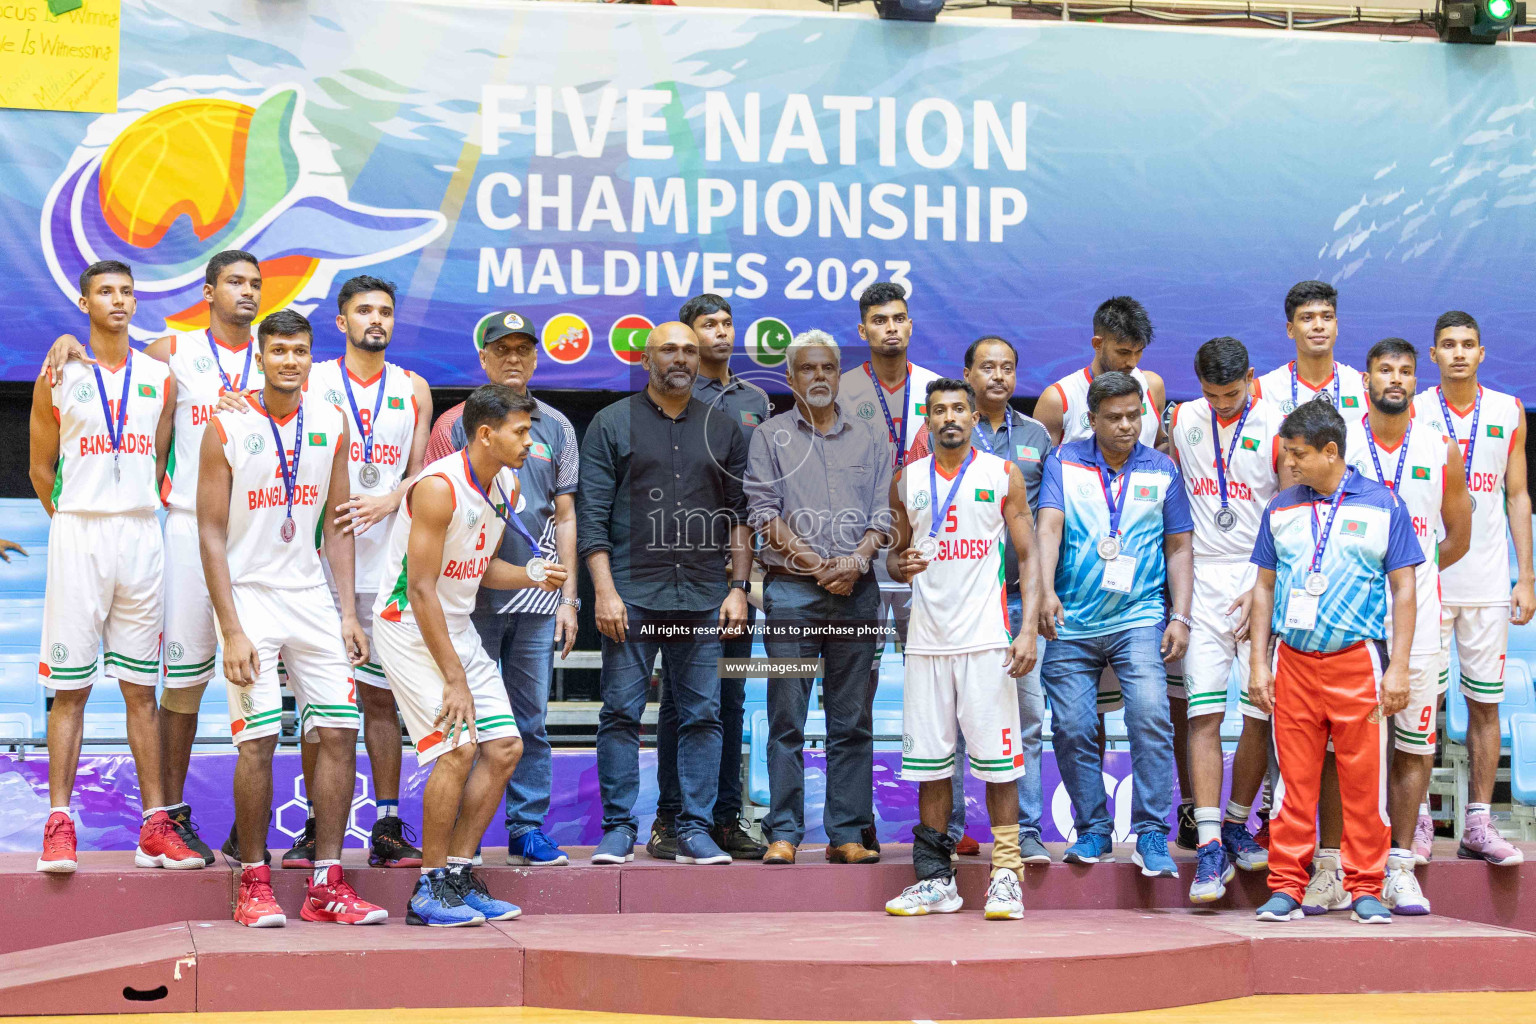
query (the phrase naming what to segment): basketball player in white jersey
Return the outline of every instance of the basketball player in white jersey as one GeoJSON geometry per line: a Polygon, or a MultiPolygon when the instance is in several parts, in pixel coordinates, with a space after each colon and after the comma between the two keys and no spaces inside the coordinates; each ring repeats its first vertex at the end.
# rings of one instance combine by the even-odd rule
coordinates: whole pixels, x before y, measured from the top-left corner
{"type": "Polygon", "coordinates": [[[467,447],[434,462],[412,481],[388,537],[381,583],[374,610],[378,653],[401,706],[420,766],[432,765],[423,798],[423,853],[421,877],[410,900],[406,923],[443,927],[513,919],[522,913],[517,906],[494,898],[471,870],[472,857],[491,820],[523,749],[520,734],[499,669],[485,651],[471,618],[481,583],[503,590],[535,587],[554,592],[566,581],[566,569],[537,556],[523,568],[495,558],[508,517],[514,513],[519,494],[515,469],[524,465],[535,401],[503,385],[487,384],[472,392],[462,413],[467,447]]]}
{"type": "Polygon", "coordinates": [[[1236,869],[1266,871],[1268,852],[1255,842],[1246,825],[1266,769],[1269,743],[1269,716],[1247,701],[1247,597],[1258,575],[1250,559],[1264,509],[1277,490],[1277,430],[1283,417],[1275,406],[1250,397],[1254,377],[1246,347],[1235,338],[1220,336],[1200,346],[1194,364],[1203,397],[1176,406],[1170,429],[1171,452],[1184,478],[1195,527],[1193,535],[1194,581],[1189,648],[1183,661],[1189,723],[1188,768],[1193,790],[1198,861],[1189,899],[1197,904],[1220,899],[1236,869]],[[1235,662],[1242,684],[1239,692],[1243,726],[1234,758],[1229,798],[1224,811],[1219,805],[1223,780],[1223,755],[1220,728],[1226,710],[1228,681],[1235,662]]]}
{"type": "Polygon", "coordinates": [[[1088,420],[1087,391],[1094,377],[1105,372],[1116,371],[1127,373],[1137,380],[1147,398],[1143,408],[1141,443],[1157,448],[1161,441],[1162,412],[1166,401],[1165,384],[1158,373],[1139,369],[1139,363],[1153,336],[1153,329],[1145,308],[1133,298],[1118,295],[1107,300],[1096,309],[1093,317],[1092,360],[1088,366],[1056,382],[1039,397],[1032,415],[1046,426],[1054,445],[1088,438],[1093,434],[1088,420]]]}
{"type": "Polygon", "coordinates": [[[914,830],[913,862],[918,880],[885,906],[889,914],[905,916],[957,912],[962,905],[951,864],[955,841],[946,831],[952,808],[957,729],[964,735],[972,774],[986,783],[987,805],[993,833],[992,874],[984,912],[988,919],[1020,919],[1023,913],[1016,781],[1025,771],[1020,737],[1016,679],[1027,674],[1036,662],[1035,630],[1027,629],[1011,639],[1002,564],[1005,528],[1018,554],[1024,623],[1038,612],[1040,588],[1034,532],[1024,479],[1013,462],[972,447],[977,405],[972,387],[963,381],[941,378],[927,386],[926,424],[936,452],[906,467],[892,484],[890,499],[897,530],[888,565],[893,576],[913,585],[913,611],[908,639],[904,694],[902,778],[919,782],[920,823],[914,830]]]}
{"type": "Polygon", "coordinates": [[[197,501],[201,549],[209,592],[223,639],[223,662],[238,758],[234,777],[235,827],[242,867],[234,919],[251,927],[282,926],[286,919],[272,892],[265,848],[272,793],[271,765],[283,713],[277,666],[280,657],[290,671],[289,684],[303,708],[300,727],[305,741],[318,743],[319,753],[307,792],[315,809],[318,855],[301,913],[304,920],[366,925],[384,920],[388,912],[359,898],[344,878],[339,859],[353,792],[358,713],[352,668],[368,658],[368,643],[354,611],[353,541],[325,511],[348,500],[348,424],[342,411],[304,388],[311,366],[312,329],[303,315],[280,309],[262,320],[257,337],[266,380],[261,391],[246,396],[246,411],[215,414],[204,436],[197,501]],[[340,615],[329,594],[320,561],[321,542],[339,591],[340,615]]]}
{"type": "Polygon", "coordinates": [[[1283,414],[1289,414],[1298,404],[1310,400],[1331,401],[1348,423],[1356,412],[1363,414],[1366,408],[1363,375],[1351,366],[1336,361],[1335,352],[1338,330],[1336,289],[1323,281],[1302,281],[1291,288],[1285,299],[1286,332],[1295,345],[1296,359],[1261,376],[1256,382],[1254,395],[1278,405],[1283,414]]]}
{"type": "Polygon", "coordinates": [[[182,841],[165,811],[156,725],[156,686],[158,682],[163,548],[154,510],[167,459],[177,390],[165,363],[130,349],[129,325],[136,307],[131,269],[123,263],[108,261],[90,265],[80,276],[80,309],[89,316],[91,363],[71,362],[58,373],[42,372],[33,389],[30,437],[30,476],[37,495],[51,518],[38,681],[54,694],[47,725],[50,806],[38,871],[71,874],[77,867],[75,834],[70,806],[83,734],[85,705],[98,675],[98,649],[104,649],[106,669],[119,681],[126,708],[126,729],[143,803],[143,820],[134,862],[140,867],[203,868],[203,858],[182,841]]]}
{"type": "MultiPolygon", "coordinates": [[[[1498,705],[1501,701],[1510,621],[1523,626],[1536,610],[1536,579],[1532,565],[1531,499],[1527,490],[1526,415],[1519,398],[1481,387],[1477,371],[1486,354],[1476,320],[1463,311],[1449,311],[1436,320],[1432,357],[1440,370],[1440,385],[1416,396],[1415,415],[1449,436],[1461,450],[1473,505],[1471,539],[1467,555],[1442,574],[1442,641],[1447,649],[1454,638],[1469,716],[1467,739],[1471,762],[1469,797],[1458,856],[1503,866],[1521,863],[1522,853],[1499,834],[1489,814],[1500,751],[1498,705]],[[1518,581],[1509,587],[1506,530],[1516,552],[1518,581]]],[[[1434,830],[1426,806],[1422,806],[1414,841],[1415,860],[1428,862],[1434,830]]]]}
{"type": "MultiPolygon", "coordinates": [[[[183,798],[202,696],[214,672],[218,641],[202,567],[195,512],[195,502],[202,435],[217,408],[239,409],[243,391],[262,385],[260,363],[255,357],[251,326],[259,311],[262,281],[260,267],[252,253],[230,249],[214,255],[206,265],[203,296],[209,310],[209,328],[163,336],[144,346],[143,353],[168,364],[177,385],[171,450],[159,497],[168,509],[164,530],[164,684],[158,721],[164,796],[170,816],[183,840],[211,865],[214,853],[198,835],[190,807],[183,798]]],[[[88,353],[72,335],[56,340],[46,364],[57,373],[72,359],[90,363],[88,353]]]]}
{"type": "MultiPolygon", "coordinates": [[[[334,511],[339,526],[354,537],[356,606],[359,623],[372,642],[372,611],[391,525],[406,489],[404,483],[421,471],[432,420],[432,399],[426,380],[385,359],[394,326],[395,288],[392,283],[366,275],[345,280],[338,294],[336,324],[346,340],[344,355],[313,364],[308,389],[349,416],[349,474],[351,497],[334,511]]],[[[357,666],[358,696],[378,813],[371,830],[369,863],[374,866],[419,867],[421,852],[407,840],[405,823],[398,815],[401,750],[399,715],[383,669],[376,658],[357,666]]],[[[302,834],[283,860],[283,867],[310,867],[313,859],[314,817],[309,815],[302,834]]],[[[302,745],[306,778],[314,765],[315,744],[302,745]]],[[[334,579],[329,580],[334,598],[338,599],[334,579]]]]}
{"type": "MultiPolygon", "coordinates": [[[[1369,412],[1346,417],[1346,456],[1357,472],[1390,488],[1408,510],[1425,561],[1415,569],[1417,609],[1409,666],[1409,701],[1393,719],[1393,752],[1388,781],[1388,806],[1392,837],[1382,900],[1396,914],[1426,915],[1431,909],[1415,878],[1411,846],[1420,806],[1428,791],[1436,744],[1436,711],[1447,667],[1441,637],[1441,571],[1464,557],[1470,540],[1472,510],[1459,448],[1426,417],[1414,415],[1417,350],[1403,338],[1387,338],[1373,345],[1366,359],[1369,412]]],[[[1324,770],[1321,841],[1314,881],[1328,891],[1338,881],[1340,892],[1322,903],[1332,909],[1342,901],[1342,863],[1333,863],[1342,838],[1342,807],[1339,801],[1336,771],[1331,765],[1324,770]],[[1328,851],[1328,867],[1322,867],[1323,850],[1328,851]]]]}

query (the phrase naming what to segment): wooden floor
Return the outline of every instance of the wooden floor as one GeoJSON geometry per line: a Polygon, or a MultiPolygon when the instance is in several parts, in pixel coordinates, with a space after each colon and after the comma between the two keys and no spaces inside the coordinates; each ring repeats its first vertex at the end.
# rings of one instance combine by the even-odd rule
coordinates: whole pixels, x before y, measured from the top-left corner
{"type": "MultiPolygon", "coordinates": [[[[1011,1018],[1012,1024],[1237,1024],[1357,1024],[1462,1024],[1470,1018],[1481,1024],[1529,1024],[1536,1016],[1536,993],[1449,993],[1394,995],[1259,996],[1170,1009],[1121,1014],[1044,1018],[1011,1018]]],[[[416,1010],[310,1011],[297,1015],[290,1013],[239,1013],[29,1017],[26,1024],[289,1024],[297,1017],[305,1024],[689,1024],[706,1019],[710,1024],[762,1024],[755,1020],[627,1015],[518,1007],[504,1008],[416,1010]]],[[[858,1024],[862,1022],[838,1021],[827,1024],[858,1024]]]]}

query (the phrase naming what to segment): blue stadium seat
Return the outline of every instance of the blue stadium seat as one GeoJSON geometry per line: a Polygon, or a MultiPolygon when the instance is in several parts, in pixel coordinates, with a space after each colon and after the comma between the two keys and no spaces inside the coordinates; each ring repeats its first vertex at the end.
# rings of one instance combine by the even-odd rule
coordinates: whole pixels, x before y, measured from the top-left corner
{"type": "Polygon", "coordinates": [[[35,652],[9,654],[0,654],[0,737],[41,737],[46,732],[44,691],[37,684],[37,660],[35,652]]]}
{"type": "Polygon", "coordinates": [[[9,562],[0,562],[0,596],[41,596],[45,590],[47,566],[47,547],[45,542],[35,545],[22,545],[29,551],[26,556],[11,552],[9,562]]]}
{"type": "Polygon", "coordinates": [[[1453,673],[1447,696],[1444,729],[1445,737],[1458,744],[1465,746],[1468,723],[1468,712],[1466,706],[1466,700],[1460,689],[1457,678],[1453,673]]]}
{"type": "Polygon", "coordinates": [[[1530,807],[1536,807],[1536,713],[1525,711],[1510,716],[1509,721],[1511,740],[1511,795],[1515,802],[1530,807]]]}
{"type": "Polygon", "coordinates": [[[0,597],[0,653],[30,653],[35,659],[39,650],[43,616],[43,599],[39,597],[0,597]]]}
{"type": "Polygon", "coordinates": [[[1500,705],[1501,739],[1503,745],[1507,750],[1511,744],[1511,716],[1523,713],[1536,713],[1536,691],[1533,687],[1532,676],[1529,668],[1525,662],[1506,661],[1504,698],[1500,705]]]}
{"type": "Polygon", "coordinates": [[[20,544],[30,552],[34,546],[41,549],[46,547],[51,520],[38,500],[34,498],[0,499],[0,537],[20,544]]]}

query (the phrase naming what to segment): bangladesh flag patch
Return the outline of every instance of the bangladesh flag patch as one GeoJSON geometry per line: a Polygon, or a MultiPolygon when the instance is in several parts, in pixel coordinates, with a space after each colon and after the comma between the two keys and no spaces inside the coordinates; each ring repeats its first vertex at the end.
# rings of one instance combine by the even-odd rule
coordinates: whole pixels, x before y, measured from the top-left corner
{"type": "Polygon", "coordinates": [[[157,388],[154,385],[142,384],[138,388],[138,396],[146,398],[156,398],[158,394],[157,388]]]}
{"type": "Polygon", "coordinates": [[[1035,462],[1040,462],[1040,452],[1036,447],[1028,445],[1020,444],[1016,446],[1016,458],[1026,461],[1035,462]]]}
{"type": "Polygon", "coordinates": [[[975,500],[979,502],[991,502],[995,500],[995,492],[990,489],[977,489],[975,492],[975,500]]]}
{"type": "Polygon", "coordinates": [[[755,426],[762,421],[761,415],[751,411],[743,410],[740,414],[741,421],[744,425],[755,426]]]}
{"type": "Polygon", "coordinates": [[[398,410],[404,408],[404,402],[403,398],[397,397],[389,397],[387,400],[387,408],[398,410]]]}
{"type": "Polygon", "coordinates": [[[1487,428],[1487,436],[1495,438],[1504,438],[1504,433],[1502,425],[1489,425],[1487,428]]]}
{"type": "Polygon", "coordinates": [[[1241,441],[1241,446],[1243,450],[1250,451],[1257,451],[1259,447],[1259,443],[1258,439],[1250,437],[1243,437],[1241,441]]]}
{"type": "Polygon", "coordinates": [[[1416,466],[1412,468],[1412,478],[1416,480],[1430,480],[1430,470],[1426,467],[1422,467],[1416,466]]]}
{"type": "Polygon", "coordinates": [[[313,447],[324,447],[327,443],[327,435],[324,433],[312,432],[308,434],[308,444],[313,447]]]}
{"type": "Polygon", "coordinates": [[[552,461],[552,451],[549,445],[542,442],[533,442],[529,448],[529,454],[536,458],[546,461],[552,461]]]}
{"type": "Polygon", "coordinates": [[[1357,408],[1359,404],[1358,398],[1351,396],[1344,396],[1341,405],[1345,408],[1357,408]]]}
{"type": "Polygon", "coordinates": [[[1158,485],[1135,485],[1133,496],[1137,501],[1152,502],[1158,500],[1159,490],[1158,485]]]}
{"type": "Polygon", "coordinates": [[[922,416],[926,416],[928,411],[926,403],[919,403],[916,407],[916,414],[922,416]]]}
{"type": "Polygon", "coordinates": [[[1341,529],[1344,536],[1359,538],[1366,536],[1367,530],[1367,524],[1363,521],[1347,519],[1342,521],[1341,529]]]}

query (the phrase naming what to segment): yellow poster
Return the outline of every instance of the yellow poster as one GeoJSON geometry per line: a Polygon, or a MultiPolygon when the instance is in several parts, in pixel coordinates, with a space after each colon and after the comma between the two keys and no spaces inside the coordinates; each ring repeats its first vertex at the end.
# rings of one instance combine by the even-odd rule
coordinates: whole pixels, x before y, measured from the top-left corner
{"type": "Polygon", "coordinates": [[[120,37],[121,0],[0,0],[0,107],[62,111],[115,112],[117,108],[120,37]]]}

